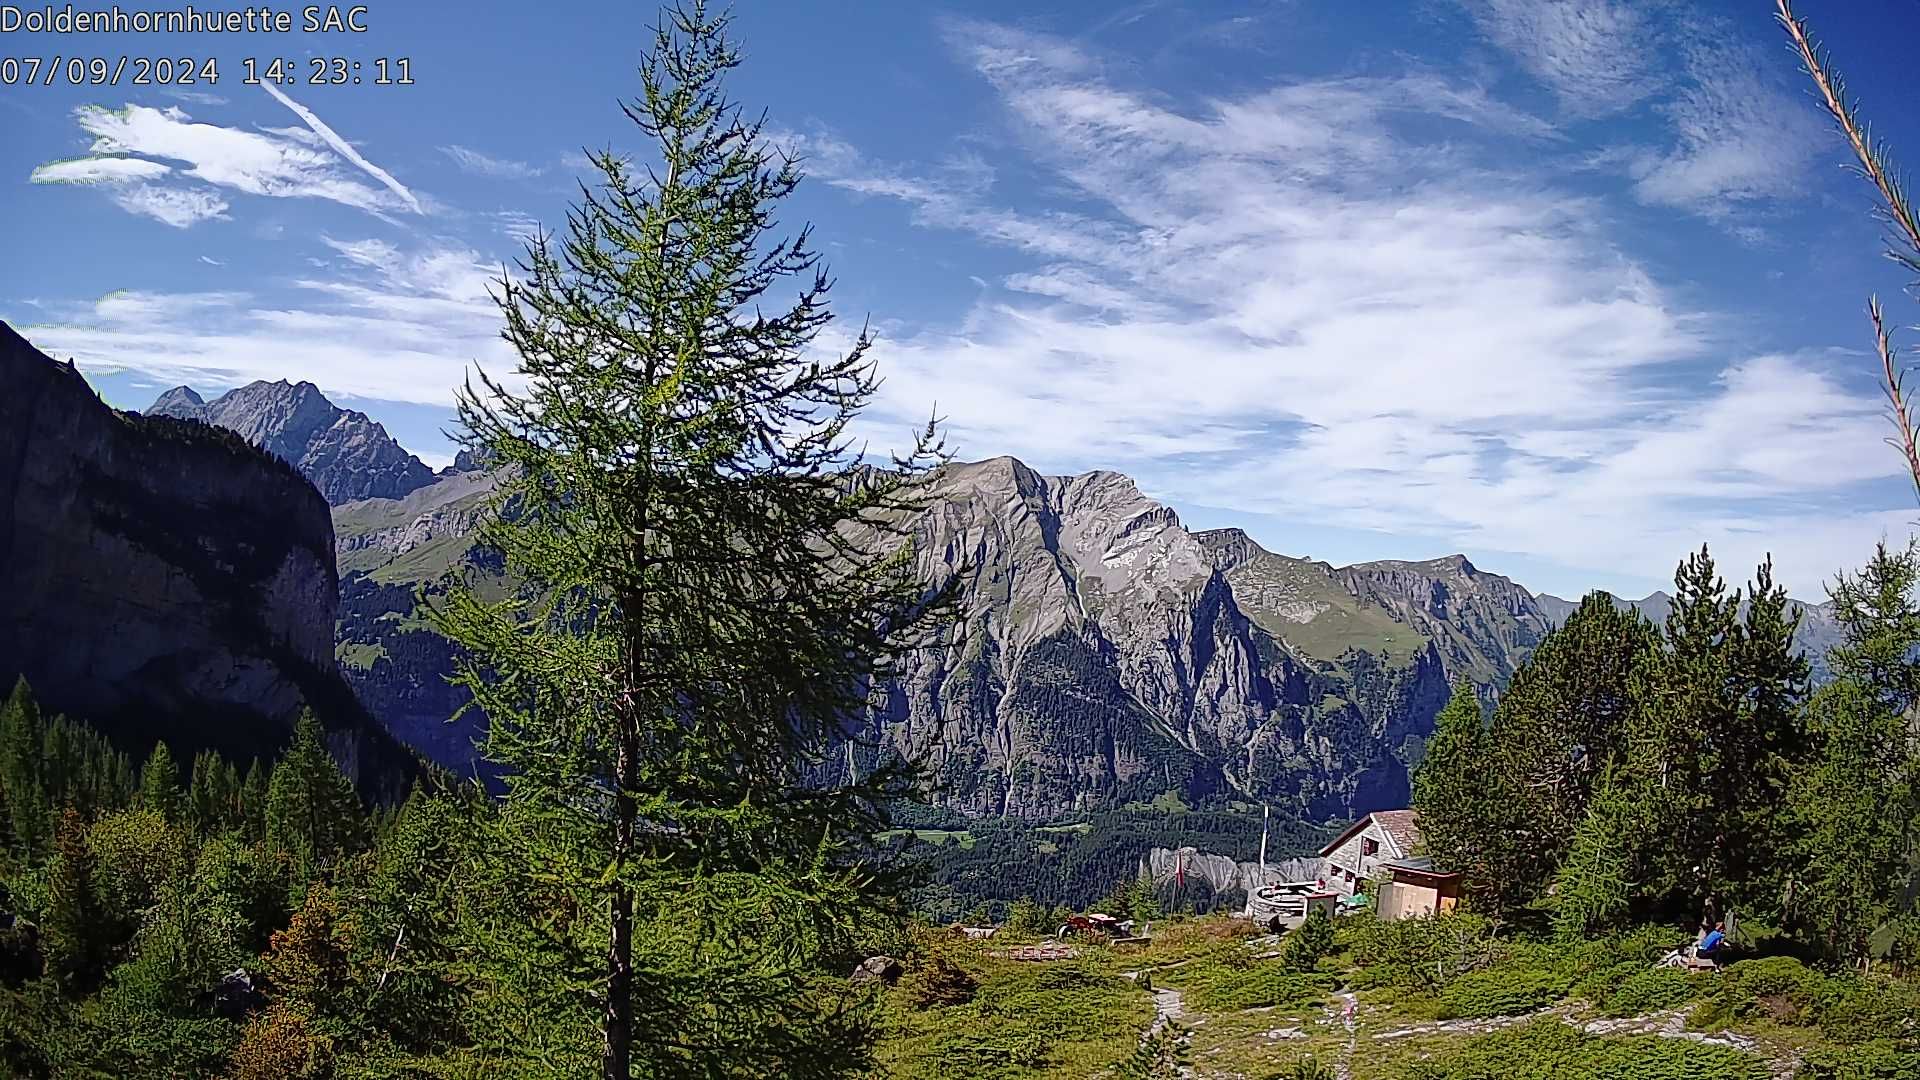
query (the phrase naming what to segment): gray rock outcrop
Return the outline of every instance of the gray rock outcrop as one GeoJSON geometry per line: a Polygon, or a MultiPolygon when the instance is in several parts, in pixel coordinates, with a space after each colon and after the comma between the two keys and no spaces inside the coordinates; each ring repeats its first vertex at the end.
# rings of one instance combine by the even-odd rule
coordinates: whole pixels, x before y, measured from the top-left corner
{"type": "Polygon", "coordinates": [[[1226,856],[1204,852],[1192,847],[1173,849],[1155,846],[1141,859],[1140,876],[1158,887],[1176,884],[1183,873],[1188,884],[1204,882],[1215,896],[1237,891],[1249,894],[1260,885],[1272,882],[1315,881],[1321,873],[1321,861],[1315,856],[1268,860],[1263,878],[1261,865],[1256,861],[1237,861],[1226,856]]]}

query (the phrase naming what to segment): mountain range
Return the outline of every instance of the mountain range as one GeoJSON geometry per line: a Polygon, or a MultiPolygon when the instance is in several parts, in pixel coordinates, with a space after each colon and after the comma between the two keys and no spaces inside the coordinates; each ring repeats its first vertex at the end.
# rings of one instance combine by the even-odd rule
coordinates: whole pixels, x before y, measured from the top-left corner
{"type": "MultiPolygon", "coordinates": [[[[1194,531],[1118,472],[1049,477],[1007,457],[949,466],[936,478],[931,506],[914,525],[916,550],[928,574],[966,574],[959,643],[911,656],[851,756],[857,769],[887,748],[930,753],[948,806],[967,812],[1045,818],[1069,810],[1173,796],[1190,801],[1239,795],[1290,803],[1313,815],[1340,815],[1405,803],[1408,772],[1455,680],[1466,678],[1490,701],[1544,635],[1577,605],[1480,569],[1461,554],[1425,561],[1374,561],[1343,567],[1268,551],[1240,529],[1194,531]]],[[[257,382],[207,402],[185,387],[166,392],[151,410],[228,426],[293,463],[329,497],[340,586],[334,648],[342,671],[368,709],[396,736],[446,765],[472,767],[474,722],[447,723],[463,699],[445,680],[455,651],[415,611],[416,589],[462,561],[497,574],[470,539],[494,485],[468,455],[436,475],[362,414],[336,409],[309,383],[257,382]]],[[[1802,647],[1817,657],[1836,633],[1825,605],[1803,605],[1802,647]]],[[[1667,596],[1614,601],[1664,620],[1667,596]]]]}

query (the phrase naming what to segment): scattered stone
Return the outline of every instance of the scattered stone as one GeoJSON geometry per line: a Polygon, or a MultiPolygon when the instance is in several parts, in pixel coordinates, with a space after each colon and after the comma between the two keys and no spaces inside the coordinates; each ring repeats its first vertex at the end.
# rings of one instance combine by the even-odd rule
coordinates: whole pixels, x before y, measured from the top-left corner
{"type": "Polygon", "coordinates": [[[868,958],[857,965],[849,978],[855,985],[876,982],[891,987],[904,973],[904,967],[897,959],[884,955],[878,955],[868,958]]]}

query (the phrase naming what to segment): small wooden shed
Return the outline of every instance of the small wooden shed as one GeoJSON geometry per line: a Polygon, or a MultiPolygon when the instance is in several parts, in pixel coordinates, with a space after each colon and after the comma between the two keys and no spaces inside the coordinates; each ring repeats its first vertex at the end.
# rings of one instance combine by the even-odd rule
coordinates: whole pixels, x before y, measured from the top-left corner
{"type": "Polygon", "coordinates": [[[1380,919],[1390,921],[1445,913],[1458,906],[1461,890],[1461,874],[1436,870],[1430,858],[1418,857],[1390,860],[1381,865],[1386,877],[1377,887],[1376,914],[1380,919]]]}

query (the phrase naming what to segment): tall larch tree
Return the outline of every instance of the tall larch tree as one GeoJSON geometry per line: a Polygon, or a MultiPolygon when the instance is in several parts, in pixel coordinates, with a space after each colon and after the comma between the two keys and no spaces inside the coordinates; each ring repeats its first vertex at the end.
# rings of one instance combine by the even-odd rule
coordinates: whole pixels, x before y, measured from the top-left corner
{"type": "Polygon", "coordinates": [[[878,388],[865,331],[827,341],[829,281],[804,228],[782,237],[774,215],[801,173],[723,93],[722,80],[740,61],[725,22],[697,3],[665,12],[627,112],[646,148],[639,158],[602,150],[562,236],[539,239],[498,291],[516,369],[459,396],[467,445],[491,456],[503,480],[500,511],[482,530],[525,592],[500,603],[455,587],[438,607],[437,625],[474,658],[461,676],[491,724],[486,753],[506,768],[508,794],[497,820],[494,895],[513,897],[490,919],[477,915],[498,1011],[477,1027],[530,1076],[837,1076],[860,1068],[869,1036],[861,1017],[811,992],[812,974],[846,947],[854,918],[888,901],[862,851],[884,800],[903,791],[904,771],[885,766],[838,788],[826,757],[865,720],[870,686],[904,648],[924,640],[950,593],[921,581],[902,524],[938,454],[930,424],[889,468],[863,467],[848,430],[878,388]]]}

